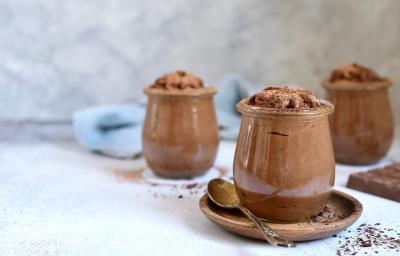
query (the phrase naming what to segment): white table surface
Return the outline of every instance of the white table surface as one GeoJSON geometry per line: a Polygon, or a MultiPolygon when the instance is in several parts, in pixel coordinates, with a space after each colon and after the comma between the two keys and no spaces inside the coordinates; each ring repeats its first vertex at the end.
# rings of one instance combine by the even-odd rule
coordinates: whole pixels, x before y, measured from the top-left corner
{"type": "MultiPolygon", "coordinates": [[[[133,174],[146,165],[143,160],[118,160],[90,153],[80,147],[72,141],[51,142],[39,139],[26,142],[9,140],[0,143],[0,255],[157,255],[319,255],[336,255],[336,250],[342,238],[332,237],[316,241],[299,243],[295,249],[275,248],[261,241],[246,239],[227,232],[210,222],[199,210],[198,202],[204,188],[189,190],[181,188],[185,182],[176,184],[158,179],[145,169],[143,176],[148,180],[165,184],[161,186],[151,186],[136,179],[122,178],[121,173],[133,174]]],[[[348,174],[357,171],[370,169],[372,166],[356,167],[337,165],[336,189],[349,193],[359,199],[365,208],[360,219],[349,229],[338,234],[349,235],[362,223],[381,223],[382,227],[392,227],[398,232],[400,228],[400,204],[395,202],[352,190],[344,187],[348,174]]],[[[228,168],[228,173],[224,176],[230,178],[234,147],[233,143],[221,142],[216,165],[228,168]]],[[[382,166],[394,160],[400,161],[400,142],[397,138],[387,157],[375,166],[382,166]]],[[[379,255],[395,255],[400,253],[393,250],[369,248],[368,254],[375,255],[372,250],[379,250],[379,255]]],[[[200,178],[195,182],[203,182],[219,174],[214,169],[204,177],[200,178]]]]}

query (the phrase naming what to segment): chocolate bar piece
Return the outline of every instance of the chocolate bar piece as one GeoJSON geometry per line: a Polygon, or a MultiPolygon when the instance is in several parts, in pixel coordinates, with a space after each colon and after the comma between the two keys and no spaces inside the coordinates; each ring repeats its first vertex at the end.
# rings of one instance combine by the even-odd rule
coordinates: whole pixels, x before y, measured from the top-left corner
{"type": "Polygon", "coordinates": [[[395,163],[381,168],[370,170],[366,172],[360,172],[351,174],[347,183],[347,187],[368,193],[382,197],[400,202],[400,163],[395,163]]]}

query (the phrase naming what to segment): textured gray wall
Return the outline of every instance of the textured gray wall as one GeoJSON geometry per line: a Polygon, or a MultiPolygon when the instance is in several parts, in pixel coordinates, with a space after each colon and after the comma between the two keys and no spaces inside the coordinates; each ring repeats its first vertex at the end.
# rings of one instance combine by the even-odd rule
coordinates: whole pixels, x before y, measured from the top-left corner
{"type": "Polygon", "coordinates": [[[75,110],[91,105],[122,102],[126,102],[142,96],[142,88],[152,82],[156,76],[175,69],[185,69],[203,77],[209,83],[213,83],[227,73],[239,73],[246,79],[257,84],[270,84],[293,83],[315,89],[320,95],[319,81],[326,76],[332,68],[353,61],[357,61],[373,68],[397,82],[392,89],[392,99],[398,115],[400,106],[400,0],[315,1],[249,0],[168,0],[56,0],[0,0],[0,119],[68,119],[75,110]]]}

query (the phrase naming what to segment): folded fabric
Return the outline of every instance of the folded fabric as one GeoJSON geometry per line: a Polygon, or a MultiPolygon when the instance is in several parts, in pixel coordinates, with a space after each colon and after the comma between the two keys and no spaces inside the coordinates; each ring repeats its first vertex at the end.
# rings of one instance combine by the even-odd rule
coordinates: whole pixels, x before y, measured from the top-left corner
{"type": "Polygon", "coordinates": [[[141,143],[142,124],[144,119],[145,110],[145,106],[136,103],[127,105],[114,105],[94,107],[79,111],[73,115],[73,127],[75,136],[80,144],[84,147],[90,150],[105,154],[111,156],[123,158],[130,158],[140,156],[142,148],[141,143]]]}
{"type": "MultiPolygon", "coordinates": [[[[125,158],[137,157],[141,155],[142,145],[141,135],[145,112],[146,102],[137,102],[132,104],[120,105],[113,105],[94,107],[76,112],[73,117],[73,125],[74,133],[79,143],[84,147],[90,150],[114,157],[125,158]]],[[[215,98],[215,102],[221,139],[235,140],[239,131],[240,121],[240,115],[236,110],[236,103],[241,99],[249,96],[251,86],[237,75],[231,75],[226,77],[217,84],[219,91],[215,98]]]]}
{"type": "Polygon", "coordinates": [[[242,79],[237,75],[231,75],[224,77],[221,81],[217,83],[218,88],[218,92],[215,98],[215,103],[217,115],[218,122],[220,129],[220,135],[221,139],[232,140],[236,140],[239,131],[241,115],[236,111],[236,105],[241,99],[249,97],[251,93],[251,85],[242,79]]]}

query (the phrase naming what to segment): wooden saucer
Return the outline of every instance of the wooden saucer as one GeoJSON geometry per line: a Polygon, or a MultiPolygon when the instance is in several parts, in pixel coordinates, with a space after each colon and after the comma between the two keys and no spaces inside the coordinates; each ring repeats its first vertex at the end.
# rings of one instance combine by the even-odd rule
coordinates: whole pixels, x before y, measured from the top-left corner
{"type": "MultiPolygon", "coordinates": [[[[314,240],[330,236],[337,233],[353,224],[360,216],[363,209],[361,203],[353,197],[345,193],[334,190],[330,200],[326,206],[330,210],[330,214],[322,214],[309,220],[293,223],[275,223],[266,221],[268,225],[281,235],[286,238],[293,241],[301,241],[314,240]]],[[[237,210],[230,210],[217,207],[205,194],[200,200],[199,204],[200,208],[207,218],[216,224],[229,231],[244,236],[264,240],[262,235],[253,223],[249,220],[237,210]]]]}

